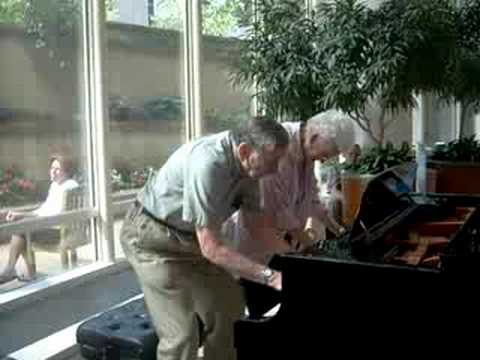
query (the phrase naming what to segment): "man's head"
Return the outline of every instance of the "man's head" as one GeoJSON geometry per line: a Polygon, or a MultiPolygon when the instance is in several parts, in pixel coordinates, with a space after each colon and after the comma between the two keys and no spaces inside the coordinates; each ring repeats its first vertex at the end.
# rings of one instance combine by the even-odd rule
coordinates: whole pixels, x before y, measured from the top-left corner
{"type": "Polygon", "coordinates": [[[307,120],[304,130],[304,145],[305,153],[310,159],[315,160],[325,161],[342,153],[348,152],[355,142],[354,130],[352,121],[348,115],[335,110],[329,110],[313,116],[307,120]]]}
{"type": "Polygon", "coordinates": [[[289,141],[289,137],[287,132],[278,122],[264,118],[257,117],[243,123],[233,130],[232,132],[236,148],[236,153],[241,164],[242,169],[249,177],[258,178],[277,171],[279,161],[286,153],[289,141]]]}

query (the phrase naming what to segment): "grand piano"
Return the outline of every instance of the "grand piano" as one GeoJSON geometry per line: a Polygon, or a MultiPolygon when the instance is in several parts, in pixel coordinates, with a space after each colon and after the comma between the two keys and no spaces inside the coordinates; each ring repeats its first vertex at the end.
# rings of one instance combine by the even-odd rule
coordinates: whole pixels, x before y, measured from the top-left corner
{"type": "Polygon", "coordinates": [[[386,171],[371,180],[363,196],[359,212],[350,231],[340,238],[302,254],[290,254],[274,256],[271,266],[283,272],[283,290],[280,294],[273,290],[249,288],[249,306],[254,308],[256,304],[264,311],[278,303],[275,315],[263,316],[257,312],[236,322],[234,331],[237,360],[270,359],[296,359],[339,358],[345,355],[389,358],[399,354],[414,358],[419,354],[438,354],[447,350],[460,351],[478,343],[480,297],[477,287],[480,282],[480,199],[474,196],[458,195],[420,194],[411,192],[409,187],[394,171],[386,171]]]}

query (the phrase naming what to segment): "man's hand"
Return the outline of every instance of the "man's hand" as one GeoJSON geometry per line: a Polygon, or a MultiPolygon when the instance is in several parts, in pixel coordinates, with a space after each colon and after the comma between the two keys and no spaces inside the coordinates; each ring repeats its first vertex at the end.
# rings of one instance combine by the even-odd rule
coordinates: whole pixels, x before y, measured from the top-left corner
{"type": "Polygon", "coordinates": [[[270,286],[278,290],[281,290],[281,273],[274,271],[272,275],[267,280],[264,275],[265,265],[252,260],[243,255],[237,251],[223,244],[221,240],[220,230],[215,227],[204,227],[196,229],[197,237],[202,255],[211,262],[216,265],[222,267],[247,279],[252,281],[270,286]]]}
{"type": "Polygon", "coordinates": [[[312,236],[309,232],[302,229],[296,229],[286,232],[285,239],[290,246],[292,250],[299,252],[303,251],[305,249],[311,247],[315,243],[316,239],[312,237],[312,236]]]}

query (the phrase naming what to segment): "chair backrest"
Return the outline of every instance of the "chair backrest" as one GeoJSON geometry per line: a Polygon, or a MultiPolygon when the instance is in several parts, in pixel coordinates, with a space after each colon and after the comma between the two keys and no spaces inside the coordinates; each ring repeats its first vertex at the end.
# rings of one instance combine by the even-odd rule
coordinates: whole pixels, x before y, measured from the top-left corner
{"type": "MultiPolygon", "coordinates": [[[[60,242],[59,247],[62,249],[72,249],[89,243],[91,239],[89,235],[89,225],[88,221],[75,221],[61,226],[60,231],[60,242]]],[[[85,193],[81,187],[77,187],[66,191],[64,198],[63,210],[66,211],[80,209],[84,206],[85,200],[85,193]]]]}
{"type": "Polygon", "coordinates": [[[65,192],[63,208],[64,211],[74,210],[82,208],[84,205],[84,192],[82,187],[75,187],[77,188],[70,189],[65,192]]]}

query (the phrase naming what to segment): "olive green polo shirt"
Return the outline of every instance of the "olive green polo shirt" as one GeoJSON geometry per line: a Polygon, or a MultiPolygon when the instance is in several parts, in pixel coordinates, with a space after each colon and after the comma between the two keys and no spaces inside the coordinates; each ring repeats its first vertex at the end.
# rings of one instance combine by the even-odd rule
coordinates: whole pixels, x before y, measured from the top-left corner
{"type": "Polygon", "coordinates": [[[249,178],[243,173],[239,162],[234,155],[235,144],[229,131],[207,136],[183,145],[173,153],[164,165],[147,183],[144,188],[139,194],[138,199],[149,212],[158,218],[181,230],[194,232],[196,226],[217,228],[240,207],[255,211],[261,210],[261,200],[258,180],[249,178]]]}

